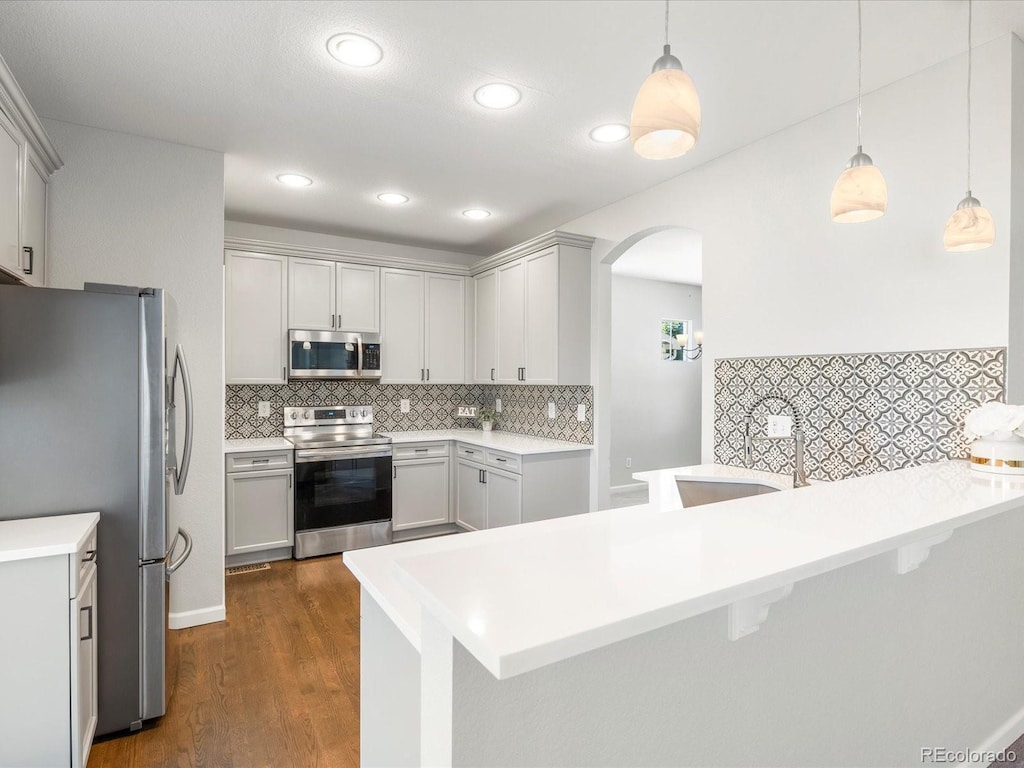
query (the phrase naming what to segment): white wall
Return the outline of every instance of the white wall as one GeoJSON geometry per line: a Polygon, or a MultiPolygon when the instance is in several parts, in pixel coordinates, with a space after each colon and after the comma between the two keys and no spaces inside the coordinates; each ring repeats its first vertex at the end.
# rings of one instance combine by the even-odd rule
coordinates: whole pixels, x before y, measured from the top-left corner
{"type": "Polygon", "coordinates": [[[312,232],[228,220],[224,222],[225,236],[241,238],[293,245],[353,252],[369,255],[394,256],[431,262],[457,264],[468,266],[478,261],[480,257],[468,254],[376,241],[366,240],[312,232]]]}
{"type": "Polygon", "coordinates": [[[1011,146],[1011,226],[1003,226],[1002,233],[1009,235],[1011,246],[1009,320],[1009,343],[1007,359],[1007,402],[1018,404],[1024,403],[1024,42],[1013,36],[1011,46],[1012,70],[1012,118],[1013,132],[1011,146]]]}
{"type": "MultiPolygon", "coordinates": [[[[834,181],[855,149],[855,104],[844,105],[559,227],[615,243],[640,230],[665,224],[692,227],[703,236],[704,275],[703,456],[711,459],[713,442],[713,359],[721,357],[993,346],[1007,345],[1010,205],[1010,68],[1011,35],[975,50],[973,191],[994,215],[999,233],[994,248],[974,254],[946,254],[941,246],[944,223],[965,191],[965,130],[959,85],[965,80],[965,54],[864,96],[864,147],[884,173],[889,187],[889,212],[881,219],[861,225],[837,225],[829,219],[829,198],[834,181]]],[[[608,323],[609,304],[597,310],[597,322],[608,323]]],[[[598,372],[598,388],[605,386],[606,377],[598,372]]]]}
{"type": "Polygon", "coordinates": [[[105,282],[165,288],[177,301],[180,339],[188,357],[195,396],[195,435],[192,463],[184,496],[173,498],[173,523],[189,529],[195,541],[193,554],[172,580],[170,606],[172,627],[181,627],[224,618],[223,529],[223,276],[223,157],[221,153],[45,119],[44,125],[66,164],[50,184],[49,275],[53,287],[81,288],[84,282],[105,282]]]}
{"type": "Polygon", "coordinates": [[[661,360],[659,326],[662,319],[694,320],[696,329],[701,327],[701,288],[696,286],[615,275],[612,280],[611,412],[611,485],[631,485],[633,472],[700,463],[700,441],[701,361],[685,362],[661,360]],[[632,468],[625,467],[626,456],[632,459],[632,468]]]}

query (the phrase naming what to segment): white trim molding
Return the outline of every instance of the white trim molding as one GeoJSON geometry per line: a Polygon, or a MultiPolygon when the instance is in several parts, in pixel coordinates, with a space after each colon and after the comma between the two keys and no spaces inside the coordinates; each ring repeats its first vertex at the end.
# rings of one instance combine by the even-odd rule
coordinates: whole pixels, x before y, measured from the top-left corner
{"type": "Polygon", "coordinates": [[[168,628],[174,630],[183,629],[210,623],[220,622],[226,620],[226,609],[224,605],[210,607],[181,612],[169,612],[168,617],[168,628]]]}
{"type": "Polygon", "coordinates": [[[38,117],[5,61],[0,56],[0,109],[6,114],[22,133],[44,166],[48,176],[60,168],[65,164],[45,131],[38,117]]]}
{"type": "Polygon", "coordinates": [[[591,250],[596,238],[557,230],[548,232],[481,260],[470,268],[470,274],[476,275],[522,257],[555,245],[578,247],[587,250],[591,250]]]}

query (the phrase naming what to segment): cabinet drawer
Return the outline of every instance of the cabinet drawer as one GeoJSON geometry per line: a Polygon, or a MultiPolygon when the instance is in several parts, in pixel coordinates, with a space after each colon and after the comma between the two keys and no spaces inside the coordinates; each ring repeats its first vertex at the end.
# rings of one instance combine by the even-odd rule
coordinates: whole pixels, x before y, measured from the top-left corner
{"type": "Polygon", "coordinates": [[[69,595],[72,599],[79,595],[81,585],[85,584],[91,569],[95,568],[97,556],[97,528],[93,528],[91,533],[75,555],[70,570],[69,595]]]}
{"type": "Polygon", "coordinates": [[[486,453],[486,463],[491,466],[513,472],[518,474],[521,473],[521,457],[517,455],[498,452],[489,449],[486,453]]]}
{"type": "Polygon", "coordinates": [[[486,459],[486,450],[480,447],[464,444],[456,443],[456,451],[457,457],[464,458],[473,461],[484,463],[486,459]]]}
{"type": "Polygon", "coordinates": [[[231,472],[289,468],[293,466],[293,451],[287,450],[285,451],[270,451],[228,454],[226,458],[226,471],[231,472]]]}
{"type": "Polygon", "coordinates": [[[449,455],[448,442],[439,442],[437,443],[420,443],[394,446],[393,451],[393,460],[398,461],[405,459],[418,459],[425,458],[446,457],[449,455]]]}

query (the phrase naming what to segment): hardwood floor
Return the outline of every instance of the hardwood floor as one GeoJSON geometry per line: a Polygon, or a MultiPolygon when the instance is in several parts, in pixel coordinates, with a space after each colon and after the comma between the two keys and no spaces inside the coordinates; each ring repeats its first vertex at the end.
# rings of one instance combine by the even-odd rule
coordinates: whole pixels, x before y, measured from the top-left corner
{"type": "Polygon", "coordinates": [[[337,555],[309,560],[276,562],[267,570],[230,576],[226,579],[227,622],[169,632],[168,657],[168,708],[166,716],[137,734],[95,743],[87,768],[213,767],[222,768],[340,768],[359,765],[359,585],[337,555]]]}

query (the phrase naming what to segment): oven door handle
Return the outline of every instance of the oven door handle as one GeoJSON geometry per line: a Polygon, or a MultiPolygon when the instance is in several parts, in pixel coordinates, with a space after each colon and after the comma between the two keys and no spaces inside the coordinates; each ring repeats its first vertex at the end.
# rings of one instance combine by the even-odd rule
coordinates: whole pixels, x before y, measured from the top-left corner
{"type": "Polygon", "coordinates": [[[348,459],[373,458],[392,457],[392,448],[369,449],[358,447],[326,450],[296,450],[295,463],[307,463],[348,459]]]}

